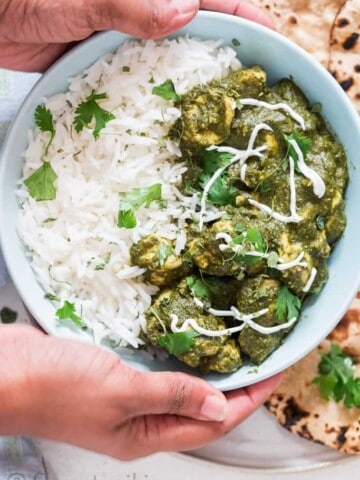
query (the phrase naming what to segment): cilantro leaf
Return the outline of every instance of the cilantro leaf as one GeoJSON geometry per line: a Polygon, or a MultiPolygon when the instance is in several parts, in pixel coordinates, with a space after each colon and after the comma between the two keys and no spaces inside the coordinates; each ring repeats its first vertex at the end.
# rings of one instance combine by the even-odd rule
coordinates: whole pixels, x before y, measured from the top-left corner
{"type": "Polygon", "coordinates": [[[18,314],[17,313],[17,312],[13,310],[8,307],[3,307],[0,311],[0,318],[2,323],[5,324],[10,324],[16,322],[18,314]]]}
{"type": "Polygon", "coordinates": [[[176,93],[175,87],[173,81],[170,79],[168,79],[160,85],[156,86],[153,87],[152,92],[153,95],[157,95],[166,100],[173,100],[177,101],[181,100],[181,96],[176,93]]]}
{"type": "Polygon", "coordinates": [[[55,135],[55,130],[53,118],[51,111],[43,105],[38,105],[35,110],[34,116],[36,125],[41,131],[50,133],[50,138],[45,149],[45,156],[47,156],[50,147],[54,139],[55,135]]]}
{"type": "Polygon", "coordinates": [[[290,155],[293,158],[295,166],[295,170],[300,173],[298,166],[298,162],[299,160],[298,155],[290,142],[291,140],[295,140],[300,149],[303,154],[305,160],[308,153],[312,147],[312,141],[310,138],[303,135],[295,131],[288,135],[284,133],[284,138],[288,149],[287,154],[287,159],[290,155]]]}
{"type": "Polygon", "coordinates": [[[186,277],[186,283],[190,291],[194,297],[201,299],[210,301],[211,299],[211,291],[208,285],[202,280],[194,275],[193,275],[186,277]]]}
{"type": "MultiPolygon", "coordinates": [[[[229,205],[235,205],[236,199],[237,194],[238,196],[238,190],[234,187],[227,184],[224,176],[221,176],[215,180],[210,189],[207,198],[208,202],[218,205],[224,206],[229,205]]],[[[200,177],[200,185],[204,190],[211,177],[211,176],[203,173],[200,177]]]]}
{"type": "Polygon", "coordinates": [[[313,383],[318,385],[322,397],[327,400],[332,398],[337,402],[343,401],[344,405],[348,408],[355,407],[360,408],[360,377],[354,377],[355,368],[352,357],[348,356],[337,344],[332,344],[328,353],[320,352],[321,359],[318,365],[318,369],[319,375],[313,379],[313,383]]]}
{"type": "Polygon", "coordinates": [[[168,353],[176,356],[180,356],[188,352],[192,348],[195,343],[195,339],[199,334],[193,331],[188,331],[186,332],[178,332],[164,335],[158,338],[157,344],[169,352],[168,353]]]}
{"type": "Polygon", "coordinates": [[[298,317],[301,306],[301,300],[296,296],[292,294],[286,286],[282,286],[282,287],[276,301],[276,312],[278,319],[282,321],[289,320],[295,317],[298,317]]]}
{"type": "Polygon", "coordinates": [[[119,228],[123,228],[130,229],[135,228],[137,224],[137,222],[134,211],[132,209],[128,210],[119,210],[118,217],[118,222],[117,224],[119,228]]]}
{"type": "Polygon", "coordinates": [[[49,300],[59,302],[60,300],[61,299],[57,296],[49,292],[44,295],[44,298],[49,300]]]}
{"type": "Polygon", "coordinates": [[[266,243],[263,238],[261,232],[256,228],[248,228],[246,232],[246,239],[250,242],[255,246],[256,250],[262,253],[265,252],[266,248],[266,243]]]}
{"type": "Polygon", "coordinates": [[[121,199],[120,206],[121,210],[137,210],[140,206],[144,206],[148,208],[153,201],[161,200],[161,195],[162,187],[160,183],[158,183],[144,188],[135,188],[124,194],[123,198],[121,199]]]}
{"type": "Polygon", "coordinates": [[[157,257],[159,261],[159,265],[161,269],[164,265],[168,257],[174,254],[174,251],[172,247],[163,242],[161,242],[159,249],[157,253],[157,257]]]}
{"type": "Polygon", "coordinates": [[[54,187],[54,183],[57,178],[57,175],[49,162],[44,162],[42,166],[30,175],[24,182],[31,196],[38,201],[54,200],[56,197],[56,188],[54,187]]]}
{"type": "Polygon", "coordinates": [[[215,151],[216,150],[205,151],[202,160],[202,169],[205,174],[212,176],[218,169],[223,167],[228,164],[233,157],[233,155],[228,153],[215,151]]]}
{"type": "Polygon", "coordinates": [[[160,183],[148,187],[142,188],[134,188],[125,194],[120,202],[120,205],[118,217],[118,227],[123,228],[132,229],[137,225],[137,221],[135,215],[136,210],[144,205],[147,209],[153,201],[161,200],[161,194],[162,188],[160,183]]]}
{"type": "Polygon", "coordinates": [[[77,315],[75,310],[75,306],[74,304],[67,301],[65,301],[62,307],[57,310],[56,313],[56,317],[60,320],[70,320],[76,325],[82,328],[82,329],[86,329],[87,328],[85,323],[80,316],[77,315]]]}
{"type": "Polygon", "coordinates": [[[107,99],[107,93],[97,93],[93,90],[89,97],[84,101],[79,104],[75,111],[74,123],[76,132],[81,132],[84,127],[89,127],[93,119],[95,120],[95,126],[93,131],[93,135],[96,141],[99,138],[100,132],[106,125],[111,120],[115,119],[115,115],[99,106],[98,100],[107,99]]]}

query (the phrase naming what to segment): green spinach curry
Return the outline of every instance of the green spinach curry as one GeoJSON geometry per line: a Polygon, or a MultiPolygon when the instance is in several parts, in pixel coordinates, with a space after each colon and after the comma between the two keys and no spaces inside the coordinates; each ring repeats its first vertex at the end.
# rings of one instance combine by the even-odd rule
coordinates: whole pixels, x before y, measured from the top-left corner
{"type": "Polygon", "coordinates": [[[146,341],[162,347],[189,366],[198,368],[204,373],[211,371],[226,373],[238,370],[246,360],[258,366],[279,346],[299,318],[301,304],[306,296],[320,291],[328,277],[327,262],[333,244],[339,239],[345,229],[344,194],[348,178],[346,158],[342,147],[328,130],[317,105],[310,107],[307,98],[291,79],[283,79],[271,87],[267,86],[265,73],[259,66],[232,72],[227,78],[194,88],[175,102],[182,114],[170,130],[170,136],[179,143],[187,168],[181,187],[182,195],[195,195],[198,200],[193,219],[185,228],[186,242],[183,251],[176,253],[174,241],[151,234],[132,246],[130,253],[133,264],[146,268],[145,279],[160,288],[146,314],[146,341]]]}

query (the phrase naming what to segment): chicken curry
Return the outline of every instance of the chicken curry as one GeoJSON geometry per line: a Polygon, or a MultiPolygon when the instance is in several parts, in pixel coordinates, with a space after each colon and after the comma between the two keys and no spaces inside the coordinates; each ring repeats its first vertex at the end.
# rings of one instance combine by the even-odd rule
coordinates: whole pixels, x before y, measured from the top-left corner
{"type": "Polygon", "coordinates": [[[133,245],[130,252],[132,263],[146,269],[145,280],[160,288],[146,314],[147,325],[144,334],[147,342],[161,346],[189,366],[198,368],[204,373],[211,371],[227,373],[237,370],[245,361],[259,365],[278,347],[299,319],[302,302],[307,295],[319,293],[328,276],[327,260],[333,245],[345,230],[344,196],[348,175],[345,152],[324,123],[319,105],[311,106],[303,93],[291,79],[283,79],[270,88],[267,84],[266,74],[259,66],[233,72],[224,79],[196,87],[182,96],[177,105],[182,114],[170,130],[170,137],[178,142],[187,168],[179,188],[182,195],[193,195],[197,201],[192,218],[182,230],[186,237],[183,250],[176,252],[175,241],[154,234],[148,235],[133,245]]]}

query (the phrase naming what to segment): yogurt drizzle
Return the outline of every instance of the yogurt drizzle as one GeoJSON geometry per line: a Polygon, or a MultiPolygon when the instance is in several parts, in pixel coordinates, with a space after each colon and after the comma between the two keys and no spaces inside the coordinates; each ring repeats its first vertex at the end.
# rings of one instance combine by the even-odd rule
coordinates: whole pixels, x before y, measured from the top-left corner
{"type": "Polygon", "coordinates": [[[284,103],[271,104],[267,102],[251,98],[242,99],[238,100],[238,103],[245,106],[253,106],[265,108],[273,111],[276,110],[283,110],[291,116],[301,127],[304,131],[306,129],[305,125],[305,121],[303,117],[299,114],[291,107],[288,104],[284,103]]]}
{"type": "Polygon", "coordinates": [[[285,323],[271,327],[264,327],[253,321],[254,318],[257,318],[267,313],[268,309],[261,310],[252,314],[242,314],[236,307],[232,306],[229,310],[218,310],[210,308],[208,312],[214,316],[231,317],[243,323],[241,325],[220,330],[212,330],[206,329],[200,326],[195,319],[185,319],[180,327],[178,326],[179,318],[176,314],[170,314],[171,322],[170,328],[173,333],[185,332],[189,330],[189,326],[193,330],[202,335],[210,337],[219,337],[239,332],[247,325],[254,330],[263,334],[272,334],[285,329],[290,328],[297,320],[297,316],[285,323]]]}

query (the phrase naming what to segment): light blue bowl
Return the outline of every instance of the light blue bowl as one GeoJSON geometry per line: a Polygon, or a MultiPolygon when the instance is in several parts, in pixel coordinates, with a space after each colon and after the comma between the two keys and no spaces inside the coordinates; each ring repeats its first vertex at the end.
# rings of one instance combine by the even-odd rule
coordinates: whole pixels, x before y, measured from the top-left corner
{"type": "MultiPolygon", "coordinates": [[[[280,348],[273,353],[257,370],[247,366],[230,375],[207,375],[207,379],[221,390],[230,390],[260,381],[290,366],[307,354],[332,330],[349,306],[360,282],[360,125],[359,117],[347,97],[335,81],[320,65],[301,49],[278,34],[254,23],[226,15],[207,12],[201,12],[192,23],[178,33],[213,39],[223,38],[229,45],[234,37],[241,43],[237,48],[239,59],[246,65],[261,64],[267,72],[270,83],[291,75],[312,102],[321,102],[324,115],[333,131],[345,147],[349,161],[350,183],[347,192],[347,212],[348,225],[344,236],[336,246],[329,262],[330,278],[320,295],[311,299],[304,308],[301,320],[280,348]]],[[[26,306],[42,327],[51,334],[90,341],[90,335],[60,325],[54,318],[54,306],[44,298],[44,292],[35,278],[18,235],[16,225],[19,208],[15,194],[17,183],[22,171],[22,152],[27,148],[27,131],[34,127],[34,110],[44,96],[48,97],[59,92],[67,91],[69,78],[76,75],[88,67],[102,55],[115,50],[128,36],[120,33],[110,32],[97,35],[78,46],[60,60],[41,78],[27,98],[12,125],[1,153],[0,186],[0,237],[5,259],[11,276],[26,306]]],[[[149,361],[138,353],[121,355],[125,361],[142,370],[182,370],[190,372],[179,363],[173,360],[162,362],[149,361]]]]}

